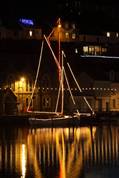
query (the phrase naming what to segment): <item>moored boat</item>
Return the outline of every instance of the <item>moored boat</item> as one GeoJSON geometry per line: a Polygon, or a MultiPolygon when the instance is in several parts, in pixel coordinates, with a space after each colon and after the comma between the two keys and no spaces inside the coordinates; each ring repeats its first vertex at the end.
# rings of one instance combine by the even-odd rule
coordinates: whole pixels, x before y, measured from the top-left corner
{"type": "MultiPolygon", "coordinates": [[[[58,70],[59,89],[56,103],[55,112],[51,112],[39,111],[40,112],[33,111],[29,111],[30,102],[27,111],[30,112],[31,116],[30,118],[29,116],[29,123],[31,126],[44,127],[63,127],[76,126],[80,125],[80,119],[82,118],[89,117],[92,115],[89,113],[80,113],[78,109],[76,109],[76,113],[66,115],[65,113],[64,115],[64,97],[65,99],[64,92],[64,80],[70,94],[71,99],[74,105],[76,106],[75,100],[74,100],[73,96],[68,80],[66,72],[64,66],[64,57],[66,57],[63,50],[60,49],[61,48],[60,43],[60,38],[58,43],[59,45],[59,53],[58,51],[59,56],[58,56],[59,58],[57,59],[49,41],[49,38],[50,34],[47,38],[44,34],[44,38],[51,52],[58,70]],[[59,104],[60,105],[60,112],[58,110],[58,106],[59,104]],[[61,98],[59,99],[59,98],[61,95],[61,98]],[[60,104],[59,103],[59,101],[60,100],[60,104]]],[[[35,91],[37,80],[41,62],[43,49],[43,44],[42,42],[40,57],[37,71],[36,78],[34,85],[33,92],[35,91]]],[[[68,62],[67,65],[72,76],[76,84],[79,91],[82,92],[80,87],[76,80],[76,79],[70,66],[68,62]]],[[[93,113],[93,111],[90,105],[85,97],[83,97],[85,102],[86,102],[92,113],[93,113]]],[[[58,26],[59,28],[61,27],[60,18],[58,21],[58,26]]],[[[34,93],[32,93],[31,100],[33,97],[34,93]]],[[[52,35],[52,32],[51,33],[52,35]]],[[[60,34],[59,36],[60,37],[60,34]]]]}

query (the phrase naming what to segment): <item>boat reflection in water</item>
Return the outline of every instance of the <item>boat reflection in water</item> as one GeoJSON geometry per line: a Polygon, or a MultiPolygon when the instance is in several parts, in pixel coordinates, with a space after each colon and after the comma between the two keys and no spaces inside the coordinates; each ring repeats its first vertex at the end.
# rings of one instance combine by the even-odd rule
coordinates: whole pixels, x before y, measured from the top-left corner
{"type": "Polygon", "coordinates": [[[103,170],[108,168],[108,172],[113,165],[113,169],[114,168],[119,165],[119,138],[118,127],[114,126],[104,126],[100,127],[91,127],[71,128],[43,129],[9,128],[0,129],[0,174],[3,178],[7,176],[16,178],[20,177],[21,178],[71,178],[94,177],[99,176],[103,174],[103,170]]]}

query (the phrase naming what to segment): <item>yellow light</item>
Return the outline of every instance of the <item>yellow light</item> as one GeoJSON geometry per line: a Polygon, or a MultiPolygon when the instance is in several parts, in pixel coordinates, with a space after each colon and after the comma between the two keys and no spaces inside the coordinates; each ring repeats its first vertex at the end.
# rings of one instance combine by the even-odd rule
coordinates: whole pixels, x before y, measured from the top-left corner
{"type": "Polygon", "coordinates": [[[19,80],[22,82],[26,81],[25,80],[25,78],[23,77],[19,80]]]}
{"type": "Polygon", "coordinates": [[[119,33],[116,33],[116,37],[118,38],[119,37],[119,33]]]}
{"type": "Polygon", "coordinates": [[[110,37],[110,32],[107,32],[107,37],[110,37]]]}
{"type": "Polygon", "coordinates": [[[58,24],[58,28],[61,28],[62,27],[61,24],[58,24]]]}
{"type": "Polygon", "coordinates": [[[29,34],[31,38],[32,36],[32,31],[30,29],[29,34]]]}
{"type": "Polygon", "coordinates": [[[22,163],[21,161],[22,169],[22,178],[25,178],[26,172],[26,148],[25,144],[22,144],[22,148],[21,159],[22,163]]]}

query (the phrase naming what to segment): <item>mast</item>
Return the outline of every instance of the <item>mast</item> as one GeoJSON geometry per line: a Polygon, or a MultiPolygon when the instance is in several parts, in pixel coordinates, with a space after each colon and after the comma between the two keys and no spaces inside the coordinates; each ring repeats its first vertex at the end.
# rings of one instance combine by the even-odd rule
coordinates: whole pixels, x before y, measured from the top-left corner
{"type": "MultiPolygon", "coordinates": [[[[61,22],[59,17],[58,22],[58,60],[60,67],[61,65],[61,33],[60,35],[61,31],[61,22]]],[[[61,80],[61,71],[59,71],[59,80],[61,80]]]]}
{"type": "Polygon", "coordinates": [[[64,63],[63,65],[63,60],[64,54],[62,50],[61,52],[61,26],[62,28],[61,23],[60,17],[58,20],[58,61],[61,68],[61,70],[59,70],[59,86],[61,81],[61,113],[63,116],[64,112],[64,80],[63,82],[64,78],[63,69],[64,65],[63,67],[64,63]]]}
{"type": "Polygon", "coordinates": [[[58,20],[58,61],[61,68],[62,69],[58,71],[59,73],[59,86],[61,82],[61,114],[65,113],[64,112],[64,91],[63,76],[63,55],[64,55],[62,50],[61,52],[61,26],[62,28],[61,23],[60,17],[58,20]]]}
{"type": "MultiPolygon", "coordinates": [[[[44,34],[44,37],[50,49],[55,61],[58,68],[58,73],[59,87],[61,91],[61,93],[59,94],[61,98],[60,107],[60,113],[63,114],[64,112],[64,90],[63,79],[64,81],[63,72],[63,56],[64,54],[62,50],[61,52],[61,26],[62,28],[61,24],[60,17],[57,22],[58,23],[57,27],[58,47],[58,57],[56,57],[52,48],[51,47],[50,41],[49,43],[50,38],[54,32],[54,28],[52,31],[48,37],[47,38],[44,34]]],[[[58,103],[57,105],[56,109],[58,107],[58,103]]],[[[59,99],[58,100],[59,102],[59,99]]]]}
{"type": "Polygon", "coordinates": [[[61,99],[61,114],[64,114],[64,65],[63,67],[64,63],[64,55],[63,50],[61,54],[62,54],[62,60],[61,73],[61,92],[62,90],[61,99]]]}
{"type": "Polygon", "coordinates": [[[59,64],[61,61],[60,60],[61,52],[60,39],[60,32],[61,26],[60,17],[58,20],[58,39],[59,51],[59,56],[58,60],[59,58],[59,64]]]}

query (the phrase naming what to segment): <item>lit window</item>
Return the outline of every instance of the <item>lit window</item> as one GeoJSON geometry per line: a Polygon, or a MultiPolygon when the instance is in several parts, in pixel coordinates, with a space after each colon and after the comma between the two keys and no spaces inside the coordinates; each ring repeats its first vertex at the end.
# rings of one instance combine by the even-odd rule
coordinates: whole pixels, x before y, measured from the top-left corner
{"type": "Polygon", "coordinates": [[[110,32],[107,32],[107,37],[110,37],[110,32]]]}
{"type": "Polygon", "coordinates": [[[92,51],[92,47],[89,46],[89,53],[93,52],[92,51]]]}
{"type": "Polygon", "coordinates": [[[72,39],[75,39],[76,38],[76,34],[74,32],[72,35],[72,39]]]}
{"type": "Polygon", "coordinates": [[[116,37],[118,38],[119,37],[119,33],[116,33],[116,37]]]}
{"type": "Polygon", "coordinates": [[[107,48],[102,48],[102,53],[103,53],[107,52],[107,48]]]}
{"type": "Polygon", "coordinates": [[[78,53],[78,49],[76,47],[75,52],[76,53],[78,53]]]}
{"type": "Polygon", "coordinates": [[[88,46],[84,46],[83,49],[84,54],[88,54],[88,46]]]}
{"type": "Polygon", "coordinates": [[[84,46],[83,49],[84,54],[95,55],[101,55],[103,53],[107,52],[107,48],[101,48],[101,46],[84,46]]]}
{"type": "Polygon", "coordinates": [[[99,55],[101,51],[101,50],[100,46],[95,46],[95,55],[99,55]]]}
{"type": "Polygon", "coordinates": [[[29,33],[30,37],[32,37],[33,32],[30,30],[29,33]]]}
{"type": "Polygon", "coordinates": [[[69,33],[67,32],[66,31],[65,35],[68,40],[69,37],[69,33]]]}
{"type": "Polygon", "coordinates": [[[89,54],[91,55],[95,54],[95,47],[93,46],[89,46],[89,54]]]}

